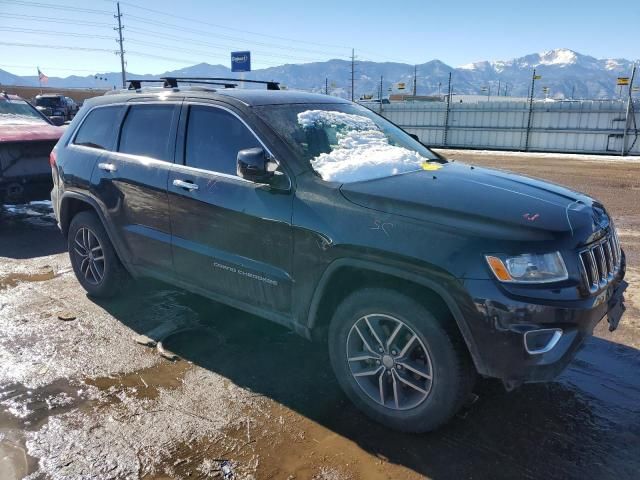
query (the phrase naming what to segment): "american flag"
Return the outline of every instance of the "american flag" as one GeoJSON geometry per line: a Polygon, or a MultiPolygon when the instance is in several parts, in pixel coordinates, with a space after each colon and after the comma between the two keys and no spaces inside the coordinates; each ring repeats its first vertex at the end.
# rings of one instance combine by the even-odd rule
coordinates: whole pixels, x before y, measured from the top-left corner
{"type": "Polygon", "coordinates": [[[46,84],[48,81],[48,76],[47,76],[37,67],[39,82],[42,84],[46,84]]]}

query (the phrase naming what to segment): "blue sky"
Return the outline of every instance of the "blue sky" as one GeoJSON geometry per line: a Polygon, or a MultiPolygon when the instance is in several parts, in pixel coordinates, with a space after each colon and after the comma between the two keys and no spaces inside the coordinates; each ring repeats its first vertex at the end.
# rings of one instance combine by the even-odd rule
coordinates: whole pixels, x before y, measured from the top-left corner
{"type": "MultiPolygon", "coordinates": [[[[436,2],[407,0],[402,2],[374,1],[365,2],[290,0],[267,1],[132,0],[121,3],[125,28],[125,45],[128,70],[135,73],[159,73],[201,62],[229,64],[229,51],[251,49],[254,68],[348,57],[354,47],[358,59],[420,63],[436,58],[454,66],[480,60],[507,59],[554,48],[568,48],[597,57],[640,59],[640,1],[608,2],[590,0],[483,1],[436,2]]],[[[86,75],[92,72],[119,71],[119,58],[112,52],[116,50],[114,24],[115,2],[108,0],[0,0],[0,68],[21,75],[34,74],[37,64],[48,76],[86,75]]]]}

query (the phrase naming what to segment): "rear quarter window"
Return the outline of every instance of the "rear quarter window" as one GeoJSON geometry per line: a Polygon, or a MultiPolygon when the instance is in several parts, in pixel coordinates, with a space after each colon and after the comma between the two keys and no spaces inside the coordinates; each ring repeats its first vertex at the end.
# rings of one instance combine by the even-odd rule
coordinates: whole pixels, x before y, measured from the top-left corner
{"type": "Polygon", "coordinates": [[[119,125],[119,121],[122,110],[121,106],[98,107],[88,113],[86,119],[82,122],[74,139],[73,144],[84,146],[106,150],[113,150],[115,146],[119,125]]]}

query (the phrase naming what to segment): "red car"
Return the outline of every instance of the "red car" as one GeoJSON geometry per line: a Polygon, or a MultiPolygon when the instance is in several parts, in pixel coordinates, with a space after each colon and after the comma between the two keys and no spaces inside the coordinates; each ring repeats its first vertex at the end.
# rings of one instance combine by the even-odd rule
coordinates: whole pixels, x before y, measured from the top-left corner
{"type": "Polygon", "coordinates": [[[51,169],[49,163],[49,155],[58,140],[63,133],[65,129],[54,125],[32,105],[19,97],[0,92],[0,204],[7,203],[24,203],[34,200],[41,200],[48,199],[52,188],[51,169]]]}

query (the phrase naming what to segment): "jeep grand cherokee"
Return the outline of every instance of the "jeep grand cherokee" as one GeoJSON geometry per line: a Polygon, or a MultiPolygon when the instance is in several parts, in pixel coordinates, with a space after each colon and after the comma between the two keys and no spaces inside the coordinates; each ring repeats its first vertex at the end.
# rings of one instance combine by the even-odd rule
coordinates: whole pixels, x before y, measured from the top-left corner
{"type": "Polygon", "coordinates": [[[513,174],[446,161],[393,124],[362,106],[331,96],[282,91],[200,87],[140,88],[87,101],[51,154],[54,183],[52,198],[59,226],[67,237],[70,257],[77,279],[92,297],[115,296],[126,277],[150,276],[277,322],[306,337],[327,342],[333,369],[347,396],[367,415],[395,429],[417,432],[431,430],[446,422],[468,398],[476,375],[501,379],[509,389],[528,381],[552,380],[568,363],[594,327],[604,316],[615,329],[623,312],[625,257],[607,209],[594,199],[559,186],[513,174]]]}

